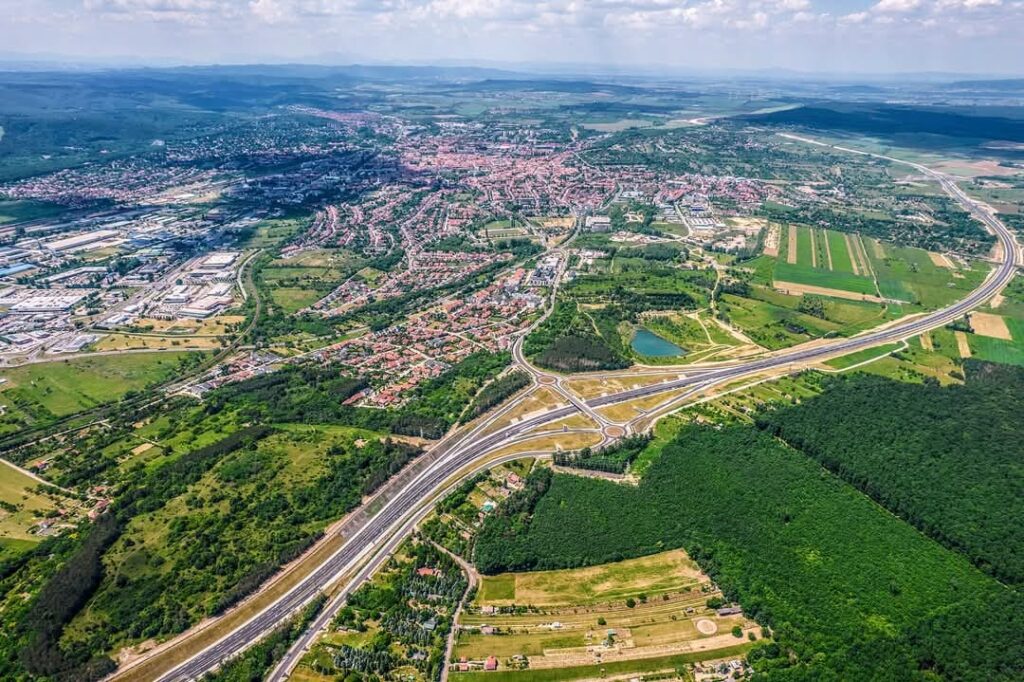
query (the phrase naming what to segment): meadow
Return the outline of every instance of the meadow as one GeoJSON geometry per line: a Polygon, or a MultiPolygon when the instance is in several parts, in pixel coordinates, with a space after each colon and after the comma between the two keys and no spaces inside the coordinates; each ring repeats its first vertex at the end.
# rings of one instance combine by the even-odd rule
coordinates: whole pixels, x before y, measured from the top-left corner
{"type": "Polygon", "coordinates": [[[162,382],[178,374],[183,361],[204,357],[202,353],[174,352],[136,353],[77,358],[60,361],[27,365],[0,371],[0,376],[7,380],[0,391],[0,402],[7,410],[0,428],[10,430],[25,422],[45,420],[70,415],[89,408],[119,400],[131,391],[136,391],[162,382]]]}

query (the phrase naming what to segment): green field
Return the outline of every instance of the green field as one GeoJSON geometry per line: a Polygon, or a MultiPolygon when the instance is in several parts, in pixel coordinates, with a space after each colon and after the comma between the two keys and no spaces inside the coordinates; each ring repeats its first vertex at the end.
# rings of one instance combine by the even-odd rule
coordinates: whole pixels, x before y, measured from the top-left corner
{"type": "Polygon", "coordinates": [[[809,228],[805,226],[789,225],[781,234],[779,255],[772,265],[765,264],[755,265],[757,281],[774,280],[870,295],[878,295],[873,280],[869,277],[855,274],[847,243],[847,234],[835,231],[809,228]],[[789,245],[788,232],[796,229],[797,239],[797,258],[795,263],[789,263],[787,257],[789,245]],[[828,260],[831,255],[831,268],[828,260]]]}
{"type": "Polygon", "coordinates": [[[1006,317],[1005,321],[1013,339],[1009,340],[1000,339],[974,334],[968,335],[968,341],[973,356],[979,359],[1008,364],[1024,366],[1024,320],[1006,317]]]}
{"type": "Polygon", "coordinates": [[[41,202],[21,200],[17,201],[0,201],[0,225],[15,222],[21,222],[53,217],[67,211],[66,207],[60,205],[41,202]]]}
{"type": "Polygon", "coordinates": [[[882,346],[862,350],[826,362],[827,366],[837,369],[846,369],[871,360],[881,358],[900,348],[900,344],[893,343],[882,346]]]}
{"type": "Polygon", "coordinates": [[[925,250],[884,244],[865,238],[864,243],[867,254],[877,278],[879,290],[883,297],[904,301],[929,309],[939,308],[960,299],[981,284],[989,269],[989,265],[979,262],[969,270],[955,270],[935,265],[925,250]]]}
{"type": "Polygon", "coordinates": [[[786,347],[829,334],[849,335],[880,324],[890,318],[894,313],[874,303],[827,298],[821,299],[823,318],[800,311],[805,297],[784,294],[768,288],[755,286],[747,297],[728,294],[721,296],[720,308],[728,317],[731,322],[760,345],[773,350],[786,347]]]}
{"type": "Polygon", "coordinates": [[[128,393],[166,380],[179,373],[181,359],[195,355],[188,352],[160,352],[156,353],[138,353],[79,358],[56,362],[34,364],[0,371],[0,376],[7,380],[0,395],[0,403],[13,412],[25,412],[36,417],[44,416],[61,417],[98,405],[118,400],[128,393]]]}

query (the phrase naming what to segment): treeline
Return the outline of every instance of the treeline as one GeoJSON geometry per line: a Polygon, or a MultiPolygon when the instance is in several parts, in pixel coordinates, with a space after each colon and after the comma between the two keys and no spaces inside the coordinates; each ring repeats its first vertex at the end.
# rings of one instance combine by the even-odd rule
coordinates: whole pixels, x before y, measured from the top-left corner
{"type": "Polygon", "coordinates": [[[65,625],[74,617],[99,585],[103,575],[102,555],[118,537],[121,529],[118,519],[111,513],[102,515],[91,527],[86,529],[84,539],[78,548],[37,594],[21,626],[28,642],[20,652],[20,662],[32,675],[49,677],[60,680],[94,680],[102,678],[116,668],[116,664],[105,656],[90,657],[89,652],[66,653],[58,644],[65,625]]]}
{"type": "Polygon", "coordinates": [[[610,447],[593,449],[588,447],[576,452],[554,452],[553,457],[554,463],[559,466],[619,474],[624,474],[632,463],[653,439],[649,434],[638,434],[621,440],[610,447]]]}
{"type": "Polygon", "coordinates": [[[531,383],[529,376],[520,370],[514,370],[508,374],[490,383],[481,390],[466,411],[466,419],[471,420],[485,413],[531,383]]]}
{"type": "Polygon", "coordinates": [[[526,479],[523,487],[505,499],[487,519],[479,531],[473,555],[473,562],[482,573],[491,574],[513,570],[530,570],[536,563],[536,558],[527,540],[530,525],[536,506],[548,491],[551,486],[554,476],[551,470],[546,468],[535,468],[526,479]]]}
{"type": "Polygon", "coordinates": [[[511,496],[510,512],[499,511],[484,521],[474,553],[482,572],[582,567],[684,547],[730,598],[742,604],[746,613],[775,632],[773,641],[750,654],[756,671],[768,680],[889,680],[938,679],[1016,680],[1024,677],[1024,600],[894,516],[883,510],[851,487],[822,472],[819,465],[752,426],[690,426],[669,443],[637,488],[569,475],[555,475],[541,493],[524,501],[511,496]]]}
{"type": "Polygon", "coordinates": [[[760,415],[757,425],[820,461],[823,465],[935,539],[967,555],[977,566],[1006,583],[1024,586],[1024,480],[1020,439],[1021,417],[1024,412],[1024,368],[971,361],[965,363],[966,384],[962,386],[913,385],[864,374],[832,380],[826,393],[801,405],[760,415]]]}

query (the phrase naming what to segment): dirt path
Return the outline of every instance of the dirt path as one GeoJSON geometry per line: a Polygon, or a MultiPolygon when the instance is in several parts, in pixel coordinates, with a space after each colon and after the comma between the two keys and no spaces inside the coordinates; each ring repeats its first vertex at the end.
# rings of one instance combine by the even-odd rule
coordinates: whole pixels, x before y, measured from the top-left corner
{"type": "Polygon", "coordinates": [[[814,269],[818,267],[818,259],[817,248],[816,231],[812,228],[808,228],[808,230],[811,248],[811,265],[814,269]]]}
{"type": "Polygon", "coordinates": [[[863,274],[863,266],[860,260],[860,255],[856,247],[854,246],[853,239],[850,234],[845,234],[844,238],[848,252],[850,256],[851,266],[854,274],[859,275],[863,274]]]}
{"type": "Polygon", "coordinates": [[[792,225],[787,225],[787,244],[788,248],[787,253],[787,262],[790,264],[797,264],[797,228],[792,225]]]}
{"type": "Polygon", "coordinates": [[[452,619],[452,624],[447,639],[440,680],[444,682],[448,682],[449,669],[458,630],[458,620],[465,606],[466,598],[471,591],[475,589],[480,582],[480,577],[475,568],[461,557],[451,552],[434,541],[430,541],[434,547],[457,563],[467,577],[468,585],[459,602],[452,619]]]}
{"type": "Polygon", "coordinates": [[[828,237],[828,233],[822,230],[822,237],[824,245],[824,249],[828,263],[828,267],[829,271],[834,270],[832,256],[830,246],[830,241],[828,237]]]}
{"type": "Polygon", "coordinates": [[[957,341],[959,353],[962,359],[970,358],[972,354],[966,334],[961,331],[955,332],[955,337],[957,341]]]}
{"type": "Polygon", "coordinates": [[[780,226],[773,224],[767,228],[768,231],[765,239],[764,254],[770,256],[777,257],[779,253],[780,241],[780,226]]]}

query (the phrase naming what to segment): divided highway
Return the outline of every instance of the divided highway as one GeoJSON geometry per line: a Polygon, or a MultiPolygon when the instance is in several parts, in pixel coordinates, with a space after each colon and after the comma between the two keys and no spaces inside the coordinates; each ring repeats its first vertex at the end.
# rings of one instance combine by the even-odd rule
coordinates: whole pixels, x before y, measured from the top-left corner
{"type": "MultiPolygon", "coordinates": [[[[882,329],[819,346],[716,367],[688,368],[680,379],[627,390],[584,401],[573,399],[571,404],[486,434],[487,429],[511,410],[517,401],[511,402],[470,430],[455,433],[434,447],[431,463],[401,489],[333,554],[289,592],[223,638],[160,677],[160,682],[196,679],[265,636],[339,578],[355,571],[313,626],[289,652],[285,660],[271,676],[272,681],[284,679],[320,630],[342,604],[343,597],[369,577],[429,510],[433,500],[452,484],[452,478],[474,464],[481,466],[489,454],[526,439],[529,432],[580,411],[592,415],[594,409],[657,394],[690,389],[690,393],[747,376],[782,369],[901,340],[941,326],[960,317],[998,293],[1016,272],[1018,249],[1014,236],[995,216],[993,210],[969,198],[950,177],[916,164],[887,157],[878,158],[911,166],[939,181],[945,191],[992,231],[1000,242],[1004,258],[981,286],[964,299],[947,308],[882,329]]],[[[550,377],[526,365],[536,381],[550,384],[550,377]]],[[[525,364],[518,341],[515,345],[517,364],[525,364]]],[[[788,137],[812,144],[823,144],[806,138],[788,137]]],[[[864,153],[836,147],[843,152],[864,153]]]]}

